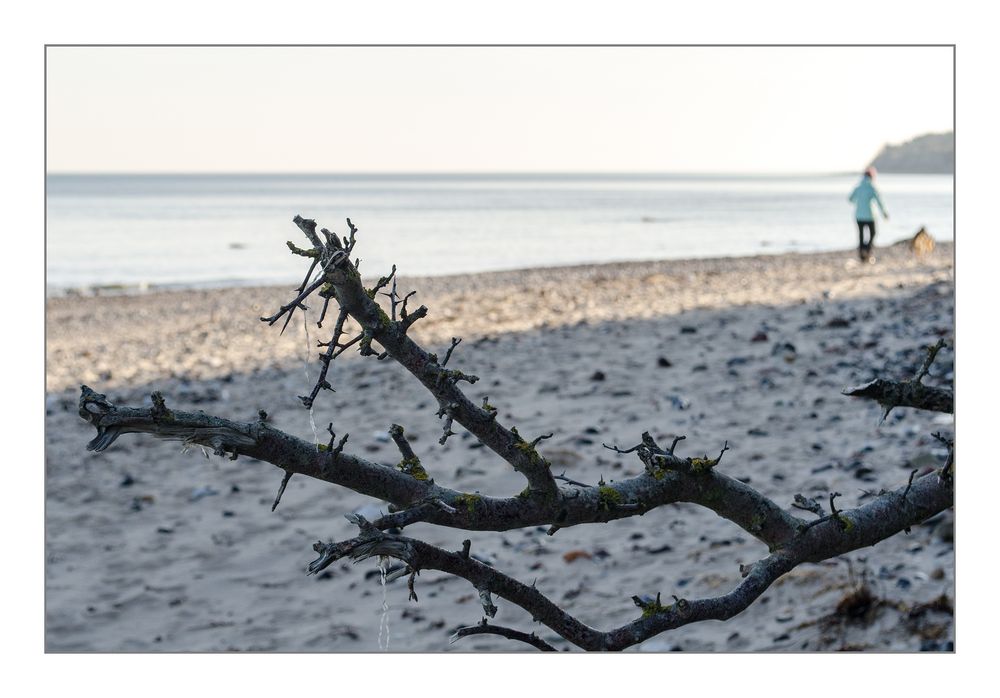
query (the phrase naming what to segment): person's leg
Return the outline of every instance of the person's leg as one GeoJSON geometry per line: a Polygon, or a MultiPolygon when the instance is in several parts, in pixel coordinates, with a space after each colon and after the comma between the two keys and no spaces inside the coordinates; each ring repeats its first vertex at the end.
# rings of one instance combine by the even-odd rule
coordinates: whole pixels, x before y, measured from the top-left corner
{"type": "Polygon", "coordinates": [[[871,263],[874,263],[875,259],[872,253],[873,251],[873,242],[875,235],[875,225],[874,221],[869,221],[864,223],[868,230],[868,238],[864,245],[864,250],[863,261],[871,263]]]}
{"type": "Polygon", "coordinates": [[[865,256],[864,228],[865,223],[859,220],[857,222],[859,237],[859,244],[858,249],[859,259],[864,260],[865,256]]]}

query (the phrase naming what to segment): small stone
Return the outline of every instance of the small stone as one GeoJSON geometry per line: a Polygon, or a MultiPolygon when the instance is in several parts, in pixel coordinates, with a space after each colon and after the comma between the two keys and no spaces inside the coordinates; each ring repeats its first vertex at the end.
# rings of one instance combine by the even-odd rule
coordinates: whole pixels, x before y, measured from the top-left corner
{"type": "Polygon", "coordinates": [[[196,501],[209,496],[219,495],[219,492],[210,486],[203,486],[192,490],[190,497],[190,501],[196,501]]]}
{"type": "Polygon", "coordinates": [[[750,341],[753,343],[764,342],[768,341],[768,337],[767,333],[761,330],[754,334],[750,341]]]}
{"type": "Polygon", "coordinates": [[[677,395],[667,395],[666,398],[671,404],[674,409],[682,411],[688,409],[691,403],[677,395]]]}
{"type": "Polygon", "coordinates": [[[591,375],[590,380],[595,381],[602,381],[606,380],[606,374],[598,369],[591,375]]]}
{"type": "Polygon", "coordinates": [[[785,361],[790,363],[794,361],[797,355],[797,351],[795,346],[789,342],[779,342],[772,347],[771,356],[781,356],[785,361]]]}
{"type": "Polygon", "coordinates": [[[875,471],[871,468],[861,466],[854,470],[854,476],[857,478],[867,482],[875,481],[874,473],[875,471]]]}
{"type": "Polygon", "coordinates": [[[134,497],[129,508],[134,512],[142,511],[145,506],[154,503],[155,500],[153,496],[149,495],[145,495],[134,497]]]}
{"type": "Polygon", "coordinates": [[[662,368],[668,368],[674,365],[669,361],[666,357],[660,356],[657,361],[657,365],[662,368]]]}
{"type": "Polygon", "coordinates": [[[563,556],[563,558],[566,563],[572,563],[579,559],[592,559],[593,556],[588,552],[584,550],[573,550],[566,552],[563,556]]]}
{"type": "Polygon", "coordinates": [[[679,329],[681,334],[693,334],[697,332],[697,328],[693,326],[683,326],[679,329]]]}

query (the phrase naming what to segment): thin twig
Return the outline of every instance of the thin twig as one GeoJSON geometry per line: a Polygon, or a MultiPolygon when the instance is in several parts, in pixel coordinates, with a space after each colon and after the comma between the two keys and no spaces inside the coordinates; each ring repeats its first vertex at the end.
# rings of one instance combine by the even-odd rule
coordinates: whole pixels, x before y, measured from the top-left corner
{"type": "Polygon", "coordinates": [[[565,470],[563,473],[559,475],[555,475],[554,478],[568,483],[569,484],[581,487],[590,487],[592,486],[572,479],[565,476],[565,470]]]}
{"type": "Polygon", "coordinates": [[[485,617],[479,625],[458,628],[449,642],[453,643],[462,638],[474,635],[487,634],[499,635],[508,639],[523,642],[543,651],[556,651],[556,649],[532,633],[527,633],[506,627],[488,624],[485,617]]]}
{"type": "Polygon", "coordinates": [[[443,367],[446,366],[451,357],[453,351],[462,340],[461,338],[453,337],[451,341],[451,345],[448,349],[445,356],[444,360],[439,364],[443,367]]]}
{"type": "Polygon", "coordinates": [[[288,483],[294,473],[291,471],[286,471],[283,477],[271,509],[273,513],[278,505],[288,483]]]}
{"type": "Polygon", "coordinates": [[[918,371],[913,381],[919,384],[927,374],[938,353],[945,345],[945,341],[942,337],[934,345],[927,347],[927,354],[924,361],[918,371]]]}

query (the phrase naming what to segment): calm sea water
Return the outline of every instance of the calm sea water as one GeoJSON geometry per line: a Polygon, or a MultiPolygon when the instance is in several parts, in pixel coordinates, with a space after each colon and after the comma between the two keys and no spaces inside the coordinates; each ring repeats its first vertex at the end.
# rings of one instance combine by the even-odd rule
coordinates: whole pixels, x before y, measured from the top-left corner
{"type": "MultiPolygon", "coordinates": [[[[47,284],[51,290],[107,285],[225,286],[252,283],[298,283],[304,271],[302,260],[288,254],[284,241],[306,242],[291,220],[298,213],[344,235],[348,216],[358,226],[363,275],[381,275],[395,262],[406,275],[432,275],[612,261],[726,256],[846,249],[856,244],[856,231],[847,197],[858,178],[854,175],[794,176],[621,175],[49,175],[47,185],[47,284]]],[[[947,175],[882,175],[877,182],[892,219],[881,223],[876,241],[883,244],[909,236],[923,225],[939,240],[952,240],[953,178],[947,175]]]]}

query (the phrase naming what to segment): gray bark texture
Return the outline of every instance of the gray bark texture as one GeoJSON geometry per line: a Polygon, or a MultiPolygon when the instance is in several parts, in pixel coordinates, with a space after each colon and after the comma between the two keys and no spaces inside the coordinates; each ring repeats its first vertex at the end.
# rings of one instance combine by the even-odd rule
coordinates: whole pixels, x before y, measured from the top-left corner
{"type": "MultiPolygon", "coordinates": [[[[745,609],[781,576],[800,564],[817,562],[873,545],[954,505],[954,459],[951,455],[941,468],[854,509],[837,510],[831,494],[829,515],[819,504],[796,495],[791,508],[805,509],[819,517],[806,522],[749,486],[718,471],[726,446],[717,458],[680,458],[673,453],[678,440],[664,449],[646,432],[637,445],[627,449],[608,447],[622,454],[634,453],[645,468],[638,476],[611,484],[586,485],[554,474],[535,446],[551,434],[527,440],[515,429],[502,425],[486,399],[478,406],[463,393],[459,383],[475,383],[479,378],[445,367],[461,339],[454,339],[443,361],[419,346],[406,333],[413,323],[428,314],[424,305],[411,312],[396,291],[395,269],[370,289],[363,287],[356,263],[350,262],[358,231],[348,219],[350,237],[339,238],[323,228],[318,235],[315,222],[296,216],[294,221],[312,245],[304,250],[289,242],[292,253],[311,258],[310,269],[292,301],[264,320],[272,326],[284,317],[286,324],[312,293],[324,299],[320,327],[330,299],[339,306],[335,327],[320,360],[323,367],[311,394],[300,399],[307,408],[328,385],[326,368],[345,350],[356,345],[362,355],[394,360],[408,370],[436,399],[443,424],[442,444],[458,423],[523,476],[528,486],[518,495],[502,497],[466,493],[437,484],[408,443],[403,426],[393,424],[388,430],[402,457],[393,469],[346,451],[346,435],[337,442],[332,430],[329,444],[310,443],[269,426],[264,413],[254,422],[236,422],[208,414],[169,409],[158,392],[153,394],[151,408],[119,406],[85,385],[81,391],[79,414],[98,431],[86,449],[102,452],[124,434],[137,433],[199,445],[232,460],[242,455],[268,462],[285,471],[275,507],[290,476],[298,473],[391,502],[390,512],[371,523],[355,513],[347,516],[360,530],[354,539],[313,545],[318,554],[309,571],[315,574],[340,558],[363,559],[379,555],[402,561],[410,578],[411,600],[417,600],[412,581],[419,570],[434,569],[466,579],[478,590],[486,616],[495,613],[491,594],[510,601],[574,645],[585,650],[622,650],[681,625],[707,620],[728,620],[745,609]],[[393,531],[420,521],[465,530],[500,531],[547,524],[550,535],[562,528],[636,516],[673,502],[693,502],[729,520],[769,546],[770,555],[743,569],[743,582],[723,596],[663,604],[634,597],[641,617],[621,627],[604,631],[587,626],[534,588],[472,558],[467,540],[461,551],[447,551],[393,531]],[[344,326],[349,317],[362,328],[358,335],[345,339],[344,326]],[[378,294],[388,297],[389,314],[375,301],[378,294]]],[[[887,410],[905,406],[952,412],[951,392],[920,384],[942,343],[932,347],[915,380],[898,383],[879,380],[845,394],[877,400],[887,410]]],[[[553,648],[532,633],[490,624],[485,617],[481,623],[459,630],[452,640],[486,632],[548,650],[553,648]]]]}

